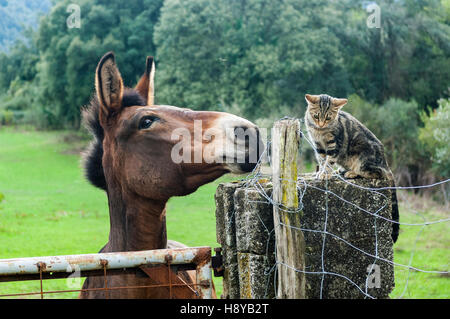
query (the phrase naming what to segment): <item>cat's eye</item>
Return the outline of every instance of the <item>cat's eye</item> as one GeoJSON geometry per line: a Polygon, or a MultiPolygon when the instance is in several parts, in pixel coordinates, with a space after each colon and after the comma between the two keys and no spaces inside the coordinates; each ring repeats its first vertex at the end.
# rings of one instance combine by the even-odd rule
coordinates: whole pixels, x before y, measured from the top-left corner
{"type": "Polygon", "coordinates": [[[142,118],[139,124],[139,130],[142,130],[150,128],[153,124],[157,118],[153,116],[148,116],[143,118],[142,118]]]}
{"type": "Polygon", "coordinates": [[[331,120],[331,118],[332,117],[328,116],[326,118],[327,121],[331,120]]]}
{"type": "Polygon", "coordinates": [[[314,116],[312,116],[316,119],[319,119],[319,115],[318,114],[314,114],[314,116]]]}

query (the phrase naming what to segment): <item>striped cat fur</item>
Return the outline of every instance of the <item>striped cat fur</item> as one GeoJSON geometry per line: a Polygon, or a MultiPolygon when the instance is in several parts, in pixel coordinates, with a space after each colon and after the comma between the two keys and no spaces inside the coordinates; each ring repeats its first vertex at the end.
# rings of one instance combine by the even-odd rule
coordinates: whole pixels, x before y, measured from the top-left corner
{"type": "MultiPolygon", "coordinates": [[[[336,164],[345,178],[349,179],[353,178],[384,179],[391,180],[394,186],[394,177],[388,165],[384,152],[383,145],[372,132],[354,117],[340,109],[347,103],[347,99],[335,98],[325,94],[317,95],[306,94],[307,108],[305,115],[306,128],[310,139],[315,145],[316,158],[319,163],[319,170],[316,175],[320,179],[325,179],[331,177],[332,167],[336,164]]],[[[392,190],[392,219],[398,223],[399,215],[396,191],[392,190]]],[[[392,237],[395,243],[398,237],[399,224],[394,222],[392,237]]]]}

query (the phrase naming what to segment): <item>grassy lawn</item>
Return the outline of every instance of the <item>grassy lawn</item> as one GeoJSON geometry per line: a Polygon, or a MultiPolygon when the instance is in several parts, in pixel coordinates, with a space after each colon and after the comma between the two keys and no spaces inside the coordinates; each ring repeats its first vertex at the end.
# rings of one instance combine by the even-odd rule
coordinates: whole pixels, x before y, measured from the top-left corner
{"type": "MultiPolygon", "coordinates": [[[[56,255],[96,253],[107,241],[109,222],[107,202],[104,192],[93,187],[83,178],[79,154],[73,149],[79,149],[86,142],[71,138],[73,134],[66,132],[44,132],[0,127],[0,193],[4,194],[4,199],[0,204],[0,258],[7,258],[56,255]]],[[[234,179],[232,177],[224,177],[219,180],[202,187],[195,193],[187,197],[170,199],[167,209],[168,237],[191,246],[205,246],[218,247],[215,234],[214,195],[216,187],[221,181],[234,179]]],[[[421,228],[416,226],[402,227],[402,232],[398,243],[395,247],[395,262],[408,265],[413,248],[415,253],[412,265],[418,268],[430,270],[449,270],[449,223],[442,223],[425,227],[416,243],[417,234],[421,228]]],[[[396,288],[390,297],[417,298],[450,298],[449,277],[432,274],[426,274],[414,271],[408,274],[402,267],[396,267],[396,288]],[[409,284],[405,287],[407,278],[409,284]]],[[[436,205],[424,205],[423,201],[410,194],[404,194],[401,209],[401,222],[423,222],[422,216],[427,220],[435,220],[448,217],[448,212],[436,205]]],[[[0,283],[0,294],[39,291],[39,282],[0,283]]],[[[66,279],[44,281],[44,290],[68,289],[66,279]]],[[[67,293],[47,296],[61,298],[75,298],[78,293],[67,293]]],[[[216,277],[215,282],[219,295],[221,290],[221,279],[216,277]]]]}
{"type": "MultiPolygon", "coordinates": [[[[401,225],[401,230],[399,239],[394,248],[394,261],[399,264],[405,265],[409,265],[412,259],[411,265],[416,268],[423,270],[434,271],[450,271],[450,222],[444,222],[425,226],[407,226],[401,225]]],[[[396,286],[390,297],[394,298],[450,298],[450,276],[446,274],[426,273],[413,270],[408,271],[405,267],[395,266],[396,286]]],[[[427,198],[416,196],[409,192],[399,191],[400,209],[401,223],[422,224],[426,222],[436,221],[450,217],[450,215],[447,208],[437,205],[427,198]]]]}
{"type": "MultiPolygon", "coordinates": [[[[107,202],[105,194],[88,183],[84,178],[80,164],[80,156],[71,150],[74,146],[73,142],[64,142],[70,134],[66,132],[47,132],[25,131],[0,127],[0,192],[5,196],[0,205],[0,258],[6,258],[93,253],[97,253],[107,241],[109,229],[109,219],[107,202]]],[[[167,208],[168,237],[191,246],[205,246],[218,247],[215,231],[215,207],[213,195],[219,182],[231,177],[225,177],[215,182],[204,186],[189,197],[171,199],[167,208]]],[[[35,291],[39,291],[39,282],[0,283],[0,294],[9,294],[35,291]]],[[[68,290],[65,279],[44,281],[44,290],[68,290]]],[[[78,293],[66,293],[47,296],[61,298],[74,298],[78,293]]],[[[216,289],[221,292],[221,279],[215,278],[216,289]]]]}

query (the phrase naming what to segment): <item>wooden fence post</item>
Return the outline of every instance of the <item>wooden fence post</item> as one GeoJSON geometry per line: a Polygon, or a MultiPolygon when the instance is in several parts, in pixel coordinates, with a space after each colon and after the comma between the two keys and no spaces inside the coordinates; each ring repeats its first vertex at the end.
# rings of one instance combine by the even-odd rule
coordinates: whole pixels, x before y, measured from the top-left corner
{"type": "Polygon", "coordinates": [[[274,124],[272,131],[272,159],[273,181],[273,197],[274,203],[273,207],[276,247],[276,255],[278,266],[278,275],[277,279],[278,283],[277,298],[290,299],[301,299],[305,298],[305,275],[304,271],[305,261],[305,242],[303,234],[301,230],[292,228],[290,226],[300,228],[301,211],[298,211],[299,203],[297,188],[297,179],[298,175],[297,168],[300,140],[300,123],[298,119],[282,119],[274,124]]]}

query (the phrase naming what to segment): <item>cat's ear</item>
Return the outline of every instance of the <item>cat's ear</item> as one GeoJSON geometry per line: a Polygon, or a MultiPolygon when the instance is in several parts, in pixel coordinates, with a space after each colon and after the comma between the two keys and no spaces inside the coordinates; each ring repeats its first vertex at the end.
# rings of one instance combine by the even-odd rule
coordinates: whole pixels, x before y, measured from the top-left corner
{"type": "Polygon", "coordinates": [[[341,108],[346,104],[347,104],[348,100],[346,99],[342,99],[334,98],[333,101],[333,106],[340,109],[341,108]]]}
{"type": "Polygon", "coordinates": [[[306,94],[305,97],[306,101],[311,104],[317,104],[319,102],[320,98],[319,96],[315,95],[306,94]]]}

